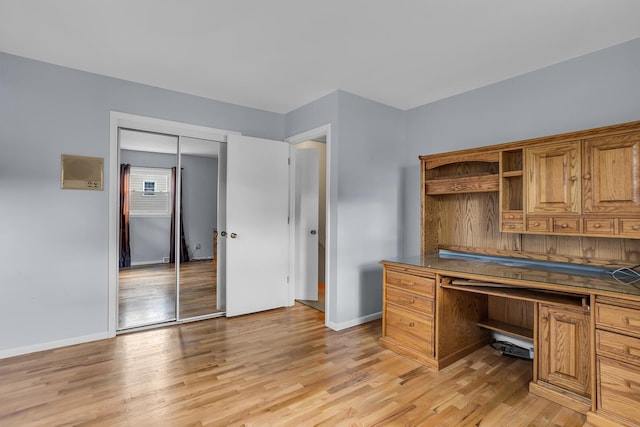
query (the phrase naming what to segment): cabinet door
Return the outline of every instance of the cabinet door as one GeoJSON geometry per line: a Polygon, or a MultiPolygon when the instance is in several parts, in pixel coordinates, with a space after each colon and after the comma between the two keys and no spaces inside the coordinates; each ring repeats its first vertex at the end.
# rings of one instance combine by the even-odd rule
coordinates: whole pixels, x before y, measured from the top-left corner
{"type": "Polygon", "coordinates": [[[640,133],[628,134],[604,137],[585,140],[583,150],[583,208],[585,213],[597,213],[636,214],[640,213],[640,133]]]}
{"type": "Polygon", "coordinates": [[[581,209],[580,186],[579,180],[581,164],[580,159],[580,141],[569,142],[535,147],[525,149],[525,167],[527,190],[527,202],[526,211],[530,214],[553,213],[580,213],[581,209]]]}
{"type": "Polygon", "coordinates": [[[539,308],[539,355],[538,359],[539,379],[573,392],[586,396],[590,396],[590,350],[589,327],[589,313],[577,308],[559,307],[541,304],[539,308]]]}

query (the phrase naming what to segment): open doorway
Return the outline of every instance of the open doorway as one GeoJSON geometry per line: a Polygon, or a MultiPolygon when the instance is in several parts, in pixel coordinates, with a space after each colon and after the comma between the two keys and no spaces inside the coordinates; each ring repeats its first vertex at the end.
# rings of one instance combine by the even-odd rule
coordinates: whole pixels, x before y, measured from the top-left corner
{"type": "Polygon", "coordinates": [[[294,273],[295,283],[294,289],[295,299],[301,303],[323,312],[326,310],[326,282],[325,278],[326,254],[326,154],[326,134],[310,140],[303,141],[293,145],[294,169],[294,188],[293,192],[295,261],[294,273]]]}

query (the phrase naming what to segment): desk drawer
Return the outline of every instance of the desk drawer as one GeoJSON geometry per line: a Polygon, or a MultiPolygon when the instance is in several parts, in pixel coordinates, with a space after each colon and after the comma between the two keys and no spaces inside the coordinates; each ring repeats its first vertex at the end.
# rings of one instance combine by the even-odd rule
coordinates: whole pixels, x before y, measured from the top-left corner
{"type": "Polygon", "coordinates": [[[521,212],[517,212],[509,211],[511,212],[506,212],[502,213],[502,217],[503,221],[514,221],[518,220],[522,221],[523,217],[523,213],[521,212]]]}
{"type": "Polygon", "coordinates": [[[556,233],[561,233],[576,234],[580,232],[580,218],[553,218],[553,231],[556,233]]]}
{"type": "Polygon", "coordinates": [[[596,325],[600,328],[609,329],[629,335],[635,336],[640,338],[640,310],[636,310],[631,308],[615,306],[601,303],[596,303],[596,325]]]}
{"type": "Polygon", "coordinates": [[[550,218],[546,217],[527,217],[526,223],[526,227],[527,231],[546,232],[550,231],[551,227],[550,226],[550,218]]]}
{"type": "Polygon", "coordinates": [[[433,318],[430,316],[424,316],[418,315],[411,311],[402,308],[393,304],[387,304],[385,320],[386,322],[386,336],[407,346],[415,349],[426,355],[432,356],[434,348],[433,344],[434,340],[433,318]]]}
{"type": "Polygon", "coordinates": [[[521,232],[523,229],[523,222],[521,221],[517,222],[513,221],[503,221],[502,226],[502,231],[505,232],[521,232]]]}
{"type": "Polygon", "coordinates": [[[422,295],[401,290],[391,286],[386,286],[386,301],[419,312],[420,314],[433,315],[434,308],[434,304],[433,300],[422,295]]]}
{"type": "Polygon", "coordinates": [[[634,219],[625,219],[621,218],[619,221],[620,236],[625,236],[639,238],[640,236],[640,220],[634,219]]]}
{"type": "Polygon", "coordinates": [[[636,423],[640,420],[640,373],[638,370],[626,365],[607,358],[598,357],[597,363],[598,377],[598,411],[602,410],[616,416],[625,418],[636,423]]]}
{"type": "Polygon", "coordinates": [[[612,218],[595,219],[591,218],[587,218],[583,220],[584,232],[588,234],[598,234],[611,235],[615,234],[615,220],[612,218]]]}
{"type": "Polygon", "coordinates": [[[433,297],[435,288],[435,279],[411,275],[391,270],[387,270],[386,275],[386,283],[408,291],[419,293],[428,296],[433,297]]]}
{"type": "Polygon", "coordinates": [[[640,365],[640,339],[629,337],[619,334],[600,330],[596,330],[596,350],[599,355],[605,355],[619,359],[625,362],[634,363],[640,365]]]}

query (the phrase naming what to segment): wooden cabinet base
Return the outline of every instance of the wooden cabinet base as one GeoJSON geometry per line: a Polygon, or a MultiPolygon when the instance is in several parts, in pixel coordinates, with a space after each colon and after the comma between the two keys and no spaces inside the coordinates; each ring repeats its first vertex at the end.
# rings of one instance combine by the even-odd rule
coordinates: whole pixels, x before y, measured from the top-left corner
{"type": "Polygon", "coordinates": [[[597,427],[639,427],[640,424],[630,423],[628,421],[624,421],[616,417],[606,416],[597,412],[588,411],[587,416],[587,423],[597,427]]]}
{"type": "Polygon", "coordinates": [[[437,370],[438,369],[438,364],[434,358],[428,356],[423,353],[412,348],[406,346],[394,340],[385,337],[381,337],[379,341],[380,345],[399,354],[406,356],[424,365],[428,366],[437,370]]]}
{"type": "Polygon", "coordinates": [[[569,392],[553,385],[542,382],[536,383],[532,381],[529,385],[529,390],[531,393],[569,408],[586,415],[591,408],[591,400],[582,396],[569,392]]]}
{"type": "Polygon", "coordinates": [[[390,350],[408,357],[420,363],[436,370],[442,369],[481,348],[488,344],[490,340],[488,338],[477,342],[462,348],[454,353],[442,358],[438,359],[429,356],[388,337],[381,337],[379,341],[380,345],[390,350]]]}

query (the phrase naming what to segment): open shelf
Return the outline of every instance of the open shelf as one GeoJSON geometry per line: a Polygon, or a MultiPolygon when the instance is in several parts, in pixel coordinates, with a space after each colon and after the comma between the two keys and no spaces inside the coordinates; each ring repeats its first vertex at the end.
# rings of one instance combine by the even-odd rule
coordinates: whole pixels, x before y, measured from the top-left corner
{"type": "Polygon", "coordinates": [[[477,323],[477,326],[497,332],[515,336],[524,339],[529,340],[533,340],[533,330],[503,322],[491,319],[484,319],[477,323]]]}
{"type": "Polygon", "coordinates": [[[512,171],[504,171],[501,175],[505,178],[514,177],[523,176],[523,171],[521,170],[516,170],[512,171]]]}
{"type": "Polygon", "coordinates": [[[425,191],[426,195],[438,195],[464,193],[495,192],[499,191],[499,178],[498,174],[482,174],[484,175],[461,176],[444,178],[430,179],[425,181],[425,191]]]}

